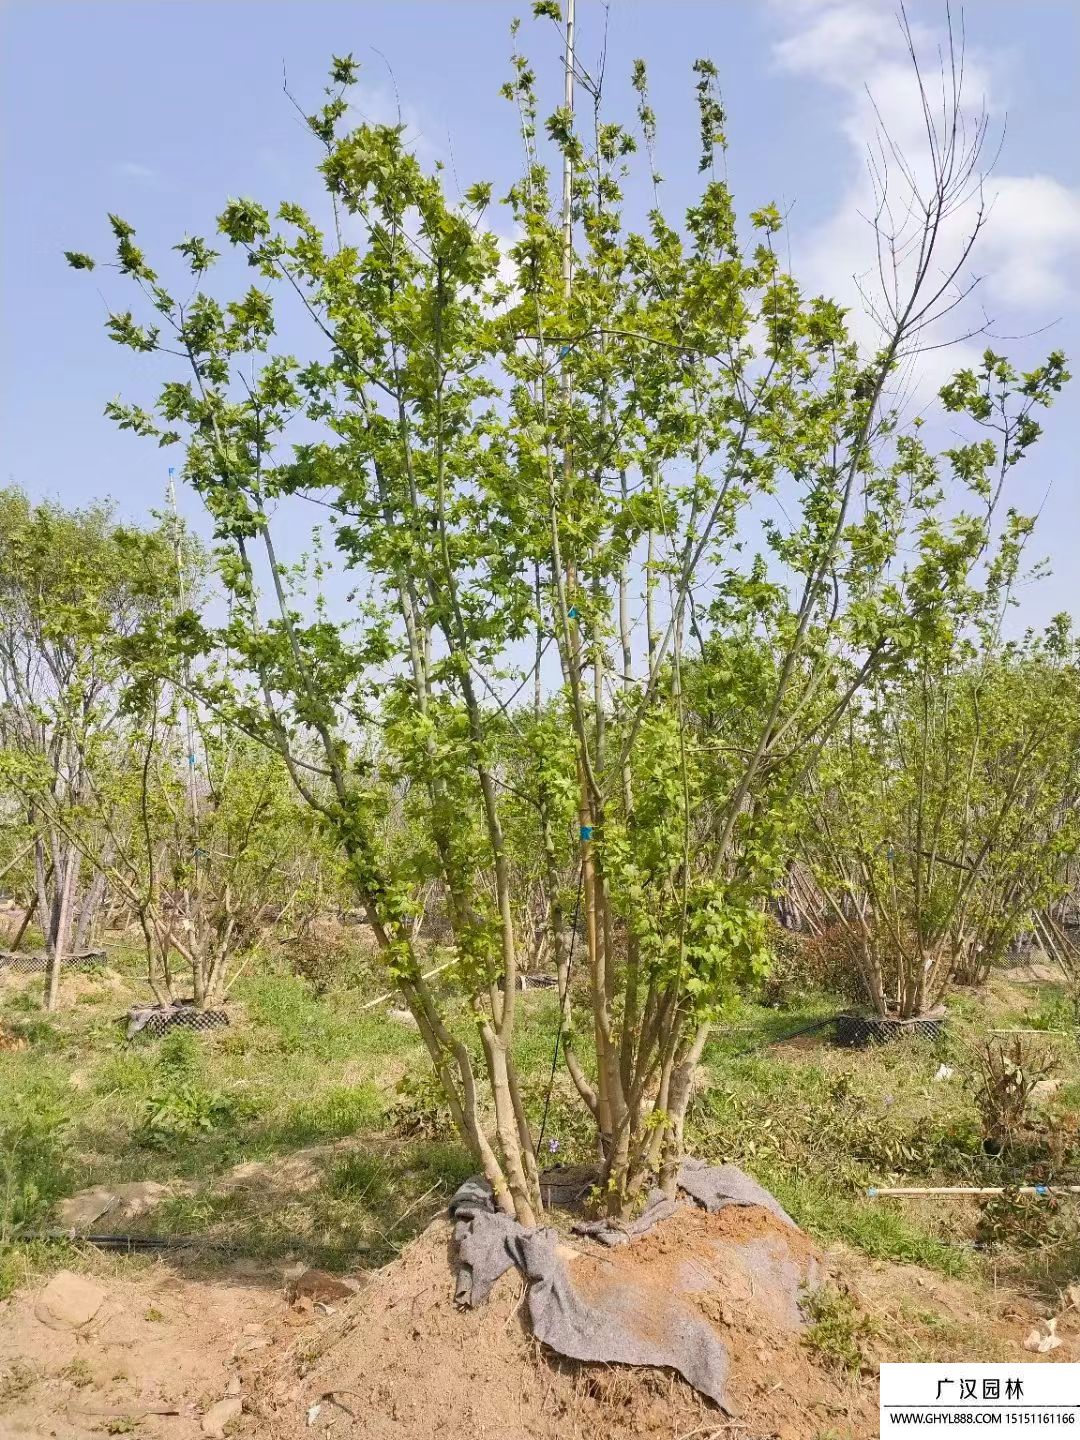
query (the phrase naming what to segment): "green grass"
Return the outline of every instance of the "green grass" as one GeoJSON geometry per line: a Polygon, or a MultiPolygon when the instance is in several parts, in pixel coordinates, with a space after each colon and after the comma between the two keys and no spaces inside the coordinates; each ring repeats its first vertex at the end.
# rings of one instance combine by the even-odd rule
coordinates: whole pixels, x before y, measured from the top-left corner
{"type": "Polygon", "coordinates": [[[758,1171],[758,1178],[772,1191],[799,1225],[824,1243],[840,1241],[876,1259],[922,1265],[952,1276],[970,1275],[975,1267],[975,1257],[969,1247],[938,1237],[906,1218],[903,1211],[864,1198],[855,1193],[842,1193],[820,1180],[784,1173],[767,1167],[758,1171]]]}
{"type": "MultiPolygon", "coordinates": [[[[474,1168],[451,1130],[420,1036],[364,1005],[370,990],[327,989],[268,967],[236,987],[241,1022],[224,1031],[126,1043],[117,1020],[137,992],[138,956],[120,954],[116,965],[127,986],[107,974],[80,980],[80,1003],[43,1018],[35,985],[0,991],[4,1023],[30,1042],[26,1051],[0,1053],[1,1225],[36,1228],[58,1198],[91,1185],[146,1179],[183,1182],[171,1201],[127,1228],[211,1239],[252,1256],[299,1254],[326,1267],[376,1265],[391,1257],[474,1168]],[[263,1165],[251,1184],[234,1183],[234,1170],[263,1165]],[[303,1155],[315,1151],[302,1183],[303,1155]]],[[[1062,990],[1048,987],[955,996],[947,1035],[936,1045],[915,1040],[877,1050],[847,1053],[810,1038],[780,1046],[773,1042],[841,1008],[835,997],[808,993],[787,1011],[748,1003],[733,1006],[707,1048],[688,1121],[688,1147],[706,1160],[741,1164],[772,1191],[806,1231],[823,1243],[841,1242],[875,1259],[907,1262],[977,1278],[992,1262],[973,1248],[975,1208],[870,1201],[868,1185],[996,1183],[1020,1177],[983,1153],[973,1088],[975,1046],[995,1025],[1065,1026],[1062,990]],[[933,1078],[943,1061],[957,1072],[944,1084],[933,1078]]],[[[558,1016],[557,996],[541,990],[521,997],[515,1047],[526,1107],[536,1127],[545,1109],[558,1016]]],[[[548,1107],[544,1161],[587,1159],[595,1142],[588,1119],[560,1064],[548,1107]]],[[[56,1261],[54,1247],[0,1245],[0,1296],[56,1261]]],[[[1070,1040],[1059,1044],[1060,1108],[1080,1108],[1080,1053],[1070,1040]]],[[[1034,1283],[1049,1283],[1050,1263],[1018,1248],[991,1258],[1034,1283]]],[[[580,1036],[582,1057],[589,1064],[589,1036],[580,1036]]]]}
{"type": "MultiPolygon", "coordinates": [[[[741,1164],[773,1191],[799,1224],[823,1242],[842,1242],[877,1259],[920,1264],[950,1275],[974,1274],[988,1266],[987,1255],[974,1247],[979,1209],[967,1203],[870,1200],[866,1193],[869,1186],[999,1185],[1025,1180],[1034,1156],[1029,1152],[997,1158],[984,1155],[975,1095],[977,1047],[989,1030],[1008,1024],[1033,1024],[1031,1016],[1060,1015],[1056,994],[1050,987],[1018,998],[1015,993],[956,996],[946,1034],[937,1043],[914,1039],[867,1051],[842,1051],[808,1038],[802,1048],[769,1045],[778,1037],[838,1007],[826,997],[811,997],[795,1012],[781,1013],[746,1004],[707,1048],[688,1122],[688,1146],[705,1159],[741,1164]],[[943,1062],[955,1072],[943,1082],[934,1078],[943,1062]]],[[[1058,1048],[1058,1074],[1067,1082],[1054,1102],[1060,1110],[1080,1103],[1080,1056],[1071,1040],[1058,1048]]],[[[1008,1269],[1039,1284],[1038,1263],[1015,1252],[1003,1257],[1008,1269]]],[[[1070,1178],[1080,1155],[1065,1160],[1070,1178]]]]}

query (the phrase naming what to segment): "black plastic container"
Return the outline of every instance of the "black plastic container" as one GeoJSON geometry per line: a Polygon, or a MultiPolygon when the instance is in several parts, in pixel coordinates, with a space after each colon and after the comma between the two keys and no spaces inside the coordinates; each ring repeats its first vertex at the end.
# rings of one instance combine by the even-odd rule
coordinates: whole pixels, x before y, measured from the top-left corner
{"type": "Polygon", "coordinates": [[[845,1013],[837,1016],[835,1023],[835,1040],[838,1045],[850,1048],[862,1048],[867,1046],[890,1043],[906,1035],[913,1034],[934,1039],[939,1038],[945,1023],[945,1016],[928,1016],[905,1019],[891,1017],[865,1016],[845,1013]]]}

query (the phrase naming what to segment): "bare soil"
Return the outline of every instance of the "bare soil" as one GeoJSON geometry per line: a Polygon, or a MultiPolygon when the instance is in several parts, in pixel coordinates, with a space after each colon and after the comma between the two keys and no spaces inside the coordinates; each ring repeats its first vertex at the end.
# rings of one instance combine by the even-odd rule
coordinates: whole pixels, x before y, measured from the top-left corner
{"type": "Polygon", "coordinates": [[[29,1287],[0,1305],[0,1435],[6,1440],[90,1440],[108,1434],[133,1433],[151,1440],[202,1440],[201,1415],[226,1394],[245,1362],[291,1340],[295,1332],[284,1292],[286,1277],[279,1272],[217,1274],[212,1278],[180,1274],[165,1262],[117,1262],[87,1249],[82,1266],[104,1293],[103,1303],[91,1321],[78,1329],[48,1324],[39,1302],[44,1283],[29,1287]]]}
{"type": "MultiPolygon", "coordinates": [[[[621,1250],[586,1253],[571,1261],[574,1280],[586,1291],[632,1283],[646,1301],[642,1324],[658,1323],[691,1269],[702,1277],[689,1298],[722,1335],[733,1362],[727,1391],[735,1415],[726,1417],[672,1373],[651,1370],[571,1364],[543,1351],[528,1333],[522,1281],[513,1273],[503,1278],[483,1309],[461,1312],[453,1306],[449,1276],[450,1226],[438,1220],[394,1264],[377,1273],[348,1309],[268,1360],[250,1380],[249,1399],[260,1436],[296,1440],[307,1434],[361,1434],[374,1440],[443,1440],[448,1423],[459,1433],[499,1440],[630,1440],[634,1437],[744,1437],[748,1440],[812,1440],[827,1434],[841,1440],[867,1440],[878,1433],[876,1371],[854,1378],[812,1344],[784,1285],[770,1283],[770,1267],[793,1266],[812,1283],[826,1279],[855,1294],[858,1276],[873,1312],[895,1322],[902,1350],[917,1331],[930,1349],[946,1341],[949,1359],[986,1358],[990,1352],[1030,1361],[1021,1344],[1038,1313],[1013,1297],[1009,1314],[988,1314],[983,1293],[910,1267],[869,1266],[864,1256],[820,1255],[809,1240],[758,1209],[732,1209],[710,1217],[688,1206],[644,1238],[621,1250]]],[[[1058,1325],[1065,1339],[1054,1360],[1080,1355],[1075,1326],[1065,1318],[1058,1325]]]]}
{"type": "MultiPolygon", "coordinates": [[[[41,1306],[42,1281],[0,1305],[0,1434],[7,1440],[94,1440],[103,1434],[133,1433],[151,1440],[201,1440],[206,1413],[226,1396],[239,1397],[243,1408],[226,1432],[272,1440],[362,1435],[368,1440],[445,1440],[446,1431],[493,1440],[629,1440],[633,1437],[734,1437],[738,1440],[867,1440],[877,1434],[876,1366],[853,1378],[812,1343],[780,1287],[769,1283],[770,1267],[796,1266],[803,1277],[827,1279],[853,1295],[877,1328],[881,1358],[1037,1359],[1022,1343],[1041,1312],[1012,1294],[988,1305],[986,1291],[912,1267],[883,1264],[840,1252],[821,1255],[808,1239],[758,1209],[730,1210],[711,1217],[688,1207],[646,1237],[619,1251],[584,1250],[570,1263],[583,1289],[630,1283],[655,1300],[654,1318],[659,1324],[677,1279],[685,1292],[688,1271],[700,1277],[688,1297],[722,1336],[732,1357],[729,1396],[736,1414],[727,1418],[672,1373],[572,1364],[544,1352],[529,1334],[521,1279],[513,1272],[500,1281],[486,1307],[462,1313],[453,1306],[449,1223],[438,1219],[391,1264],[367,1277],[353,1297],[280,1267],[238,1264],[219,1271],[181,1270],[164,1261],[119,1261],[86,1250],[82,1268],[103,1293],[101,1309],[77,1331],[47,1324],[41,1306]]],[[[1058,1319],[1063,1344],[1048,1360],[1080,1359],[1080,1314],[1070,1310],[1058,1319]]]]}

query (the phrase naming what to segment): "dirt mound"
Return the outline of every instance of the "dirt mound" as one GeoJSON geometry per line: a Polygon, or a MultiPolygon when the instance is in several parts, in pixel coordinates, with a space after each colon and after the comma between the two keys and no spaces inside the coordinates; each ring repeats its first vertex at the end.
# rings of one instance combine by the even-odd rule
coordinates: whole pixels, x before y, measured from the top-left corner
{"type": "Polygon", "coordinates": [[[642,1324],[666,1314],[674,1289],[680,1289],[721,1336],[732,1357],[728,1392],[736,1425],[674,1375],[665,1371],[573,1364],[544,1353],[527,1330],[522,1279],[513,1271],[498,1282],[486,1306],[461,1312],[453,1306],[449,1223],[438,1220],[391,1265],[374,1275],[355,1301],[273,1359],[252,1379],[249,1394],[260,1435],[286,1440],[322,1433],[348,1433],[355,1422],[369,1440],[443,1440],[449,1422],[461,1433],[512,1440],[567,1440],[571,1437],[709,1436],[714,1433],[797,1440],[831,1430],[851,1438],[876,1434],[876,1401],[871,1387],[855,1388],[821,1363],[803,1343],[798,1308],[775,1297],[790,1293],[790,1286],[770,1283],[770,1277],[812,1276],[821,1262],[806,1238],[760,1209],[733,1208],[712,1216],[687,1206],[642,1239],[615,1251],[577,1244],[570,1263],[574,1284],[587,1294],[632,1284],[643,1298],[642,1324]]]}

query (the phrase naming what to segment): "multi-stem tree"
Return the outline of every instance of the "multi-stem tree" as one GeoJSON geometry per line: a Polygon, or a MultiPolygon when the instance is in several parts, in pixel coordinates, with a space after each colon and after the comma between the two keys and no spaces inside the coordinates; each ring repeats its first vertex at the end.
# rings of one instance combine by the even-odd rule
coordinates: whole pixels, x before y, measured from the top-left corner
{"type": "MultiPolygon", "coordinates": [[[[676,223],[656,203],[637,226],[624,210],[624,173],[642,137],[654,194],[656,131],[642,64],[633,73],[637,120],[631,130],[605,119],[600,86],[575,59],[572,16],[541,0],[564,34],[563,102],[541,128],[533,69],[517,55],[510,84],[525,166],[507,201],[516,239],[502,247],[486,226],[492,187],[478,183],[456,201],[407,149],[400,125],[344,128],[355,62],[335,59],[326,103],[309,119],[330,204],[327,230],[299,205],[230,201],[217,228],[260,281],[228,303],[210,290],[217,253],[200,237],[177,244],[188,273],[181,293],[152,269],[128,222],[113,216],[117,266],[148,311],[112,313],[108,327],[118,343],[177,362],[153,407],[110,405],[121,426],[185,445],[184,473],[212,516],[232,609],[225,636],[232,663],[256,677],[260,703],[238,707],[238,719],[281,753],[298,789],[338,835],[377,943],[417,1021],[460,1131],[505,1211],[531,1223],[541,1211],[537,1153],[513,1058],[518,973],[539,879],[562,989],[562,1047],[574,1084],[595,1121],[607,1208],[625,1214],[653,1171],[674,1186],[691,1083],[718,1004],[762,954],[763,906],[785,863],[789,805],[816,753],[862,686],[928,628],[986,550],[1001,493],[986,499],[989,438],[934,457],[916,427],[901,432],[896,377],[953,301],[984,212],[978,199],[983,122],[965,130],[947,70],[943,113],[922,93],[929,134],[926,178],[883,142],[895,172],[875,221],[883,260],[879,346],[861,353],[834,301],[805,296],[779,257],[780,213],[766,205],[741,226],[719,164],[725,125],[712,63],[696,63],[702,195],[676,223]],[[464,1007],[444,1008],[424,981],[409,918],[432,875],[446,893],[464,1007]],[[344,612],[301,587],[281,539],[304,523],[306,500],[327,517],[352,590],[344,612]],[[582,952],[590,999],[582,1025],[569,982],[566,863],[580,871],[582,952]],[[385,807],[404,790],[411,799],[410,846],[385,846],[385,807]],[[304,360],[274,349],[280,325],[307,322],[313,346],[304,360]],[[523,892],[513,854],[527,815],[536,859],[523,892]],[[949,255],[946,221],[970,201],[970,244],[949,255]],[[553,152],[562,186],[555,196],[545,155],[553,152]],[[507,764],[507,735],[528,766],[507,764]]],[[[1060,356],[1015,384],[1047,401],[1062,381],[1060,356]]],[[[982,424],[979,399],[956,392],[948,408],[982,424]]],[[[197,648],[199,625],[186,616],[180,641],[197,648]]]]}
{"type": "Polygon", "coordinates": [[[140,531],[118,525],[105,504],[70,513],[52,504],[33,505],[21,491],[11,488],[0,492],[0,763],[12,797],[19,806],[33,850],[34,902],[49,961],[46,1004],[52,1010],[57,1005],[62,958],[86,942],[104,887],[83,865],[84,847],[103,840],[84,804],[88,796],[86,753],[116,722],[122,686],[117,641],[138,630],[162,602],[170,584],[170,548],[163,530],[140,531]]]}
{"type": "Polygon", "coordinates": [[[200,720],[189,728],[179,720],[176,701],[156,687],[140,688],[140,705],[125,714],[121,732],[87,758],[87,812],[93,814],[98,844],[79,839],[87,859],[134,915],[143,935],[149,985],[160,1003],[190,997],[200,1009],[220,1002],[260,950],[294,923],[296,907],[325,848],[309,809],[298,804],[281,758],[232,728],[200,720]]]}
{"type": "Polygon", "coordinates": [[[969,639],[922,655],[905,672],[873,689],[831,742],[808,790],[802,842],[817,883],[877,1013],[912,1019],[939,1003],[954,979],[979,984],[1017,936],[1033,927],[1040,912],[1064,891],[1068,862],[1080,846],[1080,671],[1067,624],[1061,619],[1043,636],[980,652],[969,639]]]}

